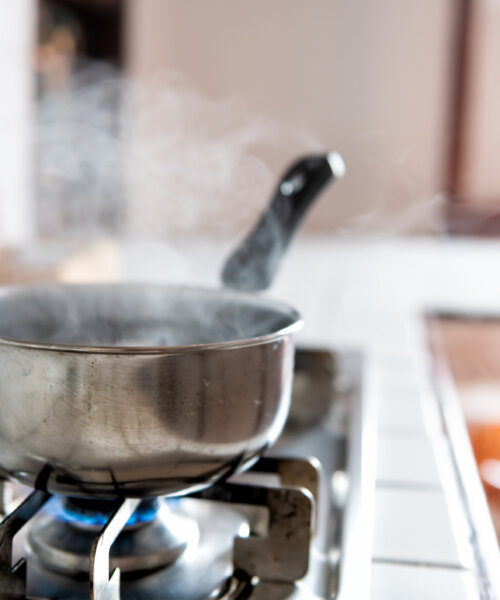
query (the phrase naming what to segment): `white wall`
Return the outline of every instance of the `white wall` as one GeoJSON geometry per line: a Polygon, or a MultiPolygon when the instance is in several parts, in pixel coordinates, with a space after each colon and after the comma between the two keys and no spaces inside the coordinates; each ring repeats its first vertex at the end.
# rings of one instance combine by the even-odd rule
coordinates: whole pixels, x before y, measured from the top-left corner
{"type": "Polygon", "coordinates": [[[19,245],[31,240],[34,229],[34,217],[32,199],[32,113],[34,105],[34,82],[33,69],[35,30],[36,2],[32,0],[0,0],[0,166],[0,244],[19,245]]]}
{"type": "MultiPolygon", "coordinates": [[[[173,69],[182,73],[194,87],[211,98],[220,100],[237,95],[257,113],[292,123],[319,141],[318,147],[339,149],[345,157],[348,171],[346,179],[322,197],[308,218],[308,229],[318,231],[337,231],[339,227],[373,231],[427,227],[436,214],[436,196],[443,189],[448,133],[448,114],[452,52],[453,0],[353,2],[349,0],[234,0],[212,0],[206,3],[195,0],[128,0],[128,62],[131,75],[143,80],[163,69],[173,69]],[[385,221],[388,216],[401,222],[396,224],[385,221]]],[[[271,167],[275,177],[287,161],[303,150],[298,143],[271,157],[271,167]]],[[[266,198],[255,198],[255,212],[266,198]]]]}

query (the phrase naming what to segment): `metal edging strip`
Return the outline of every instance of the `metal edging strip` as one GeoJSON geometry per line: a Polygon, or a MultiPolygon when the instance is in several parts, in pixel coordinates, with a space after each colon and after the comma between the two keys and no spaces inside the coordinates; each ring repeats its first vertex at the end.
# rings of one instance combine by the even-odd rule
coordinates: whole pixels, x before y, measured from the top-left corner
{"type": "Polygon", "coordinates": [[[358,402],[353,403],[350,422],[348,453],[348,466],[349,486],[342,529],[341,560],[339,567],[339,579],[336,600],[364,600],[369,598],[370,593],[372,552],[374,521],[376,450],[376,409],[377,405],[376,392],[376,373],[369,357],[363,357],[361,384],[358,393],[358,402]]]}

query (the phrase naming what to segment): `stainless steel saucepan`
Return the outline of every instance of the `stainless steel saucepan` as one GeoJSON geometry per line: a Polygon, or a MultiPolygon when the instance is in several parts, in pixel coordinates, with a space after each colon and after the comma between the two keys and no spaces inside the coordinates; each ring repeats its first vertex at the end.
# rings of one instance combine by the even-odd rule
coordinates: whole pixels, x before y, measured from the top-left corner
{"type": "MultiPolygon", "coordinates": [[[[134,497],[178,494],[203,487],[251,464],[279,435],[289,410],[294,352],[292,335],[302,326],[299,314],[289,306],[248,292],[232,289],[215,290],[161,285],[115,284],[111,285],[47,285],[0,288],[0,474],[38,489],[71,496],[134,497]]],[[[223,279],[229,287],[266,287],[306,207],[327,181],[338,175],[338,154],[302,159],[286,173],[264,218],[225,266],[223,279]],[[249,277],[240,278],[245,269],[249,277]]]]}

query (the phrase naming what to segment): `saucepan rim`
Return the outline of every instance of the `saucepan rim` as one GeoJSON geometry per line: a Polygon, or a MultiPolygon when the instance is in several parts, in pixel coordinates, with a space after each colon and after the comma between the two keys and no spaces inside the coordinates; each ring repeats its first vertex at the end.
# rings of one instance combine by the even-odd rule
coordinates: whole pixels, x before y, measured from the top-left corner
{"type": "Polygon", "coordinates": [[[96,354],[135,355],[170,355],[184,353],[192,353],[207,350],[223,350],[254,346],[277,340],[295,333],[303,327],[304,323],[300,313],[290,305],[283,301],[260,296],[259,294],[224,288],[213,288],[195,285],[143,282],[132,281],[128,282],[96,283],[63,283],[23,284],[0,286],[0,310],[2,298],[8,295],[19,293],[41,293],[45,290],[69,288],[75,290],[79,288],[115,288],[163,288],[175,293],[198,294],[215,297],[238,300],[247,302],[249,306],[254,305],[280,313],[291,322],[286,326],[263,335],[210,343],[204,343],[184,345],[150,346],[121,346],[87,345],[51,343],[17,339],[0,335],[0,346],[5,346],[48,351],[96,354]]]}

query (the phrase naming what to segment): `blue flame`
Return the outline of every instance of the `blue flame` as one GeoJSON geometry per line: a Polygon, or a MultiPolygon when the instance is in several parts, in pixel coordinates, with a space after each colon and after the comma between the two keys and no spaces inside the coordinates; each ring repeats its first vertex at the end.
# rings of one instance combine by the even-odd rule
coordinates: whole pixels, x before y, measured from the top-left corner
{"type": "MultiPolygon", "coordinates": [[[[74,505],[64,501],[61,497],[54,497],[46,506],[45,512],[48,512],[57,518],[66,522],[77,525],[103,527],[109,520],[116,506],[111,500],[108,507],[103,510],[96,511],[92,510],[86,510],[82,507],[74,505]]],[[[157,515],[164,500],[154,501],[142,501],[125,526],[130,526],[139,523],[146,523],[152,521],[157,515]]]]}

